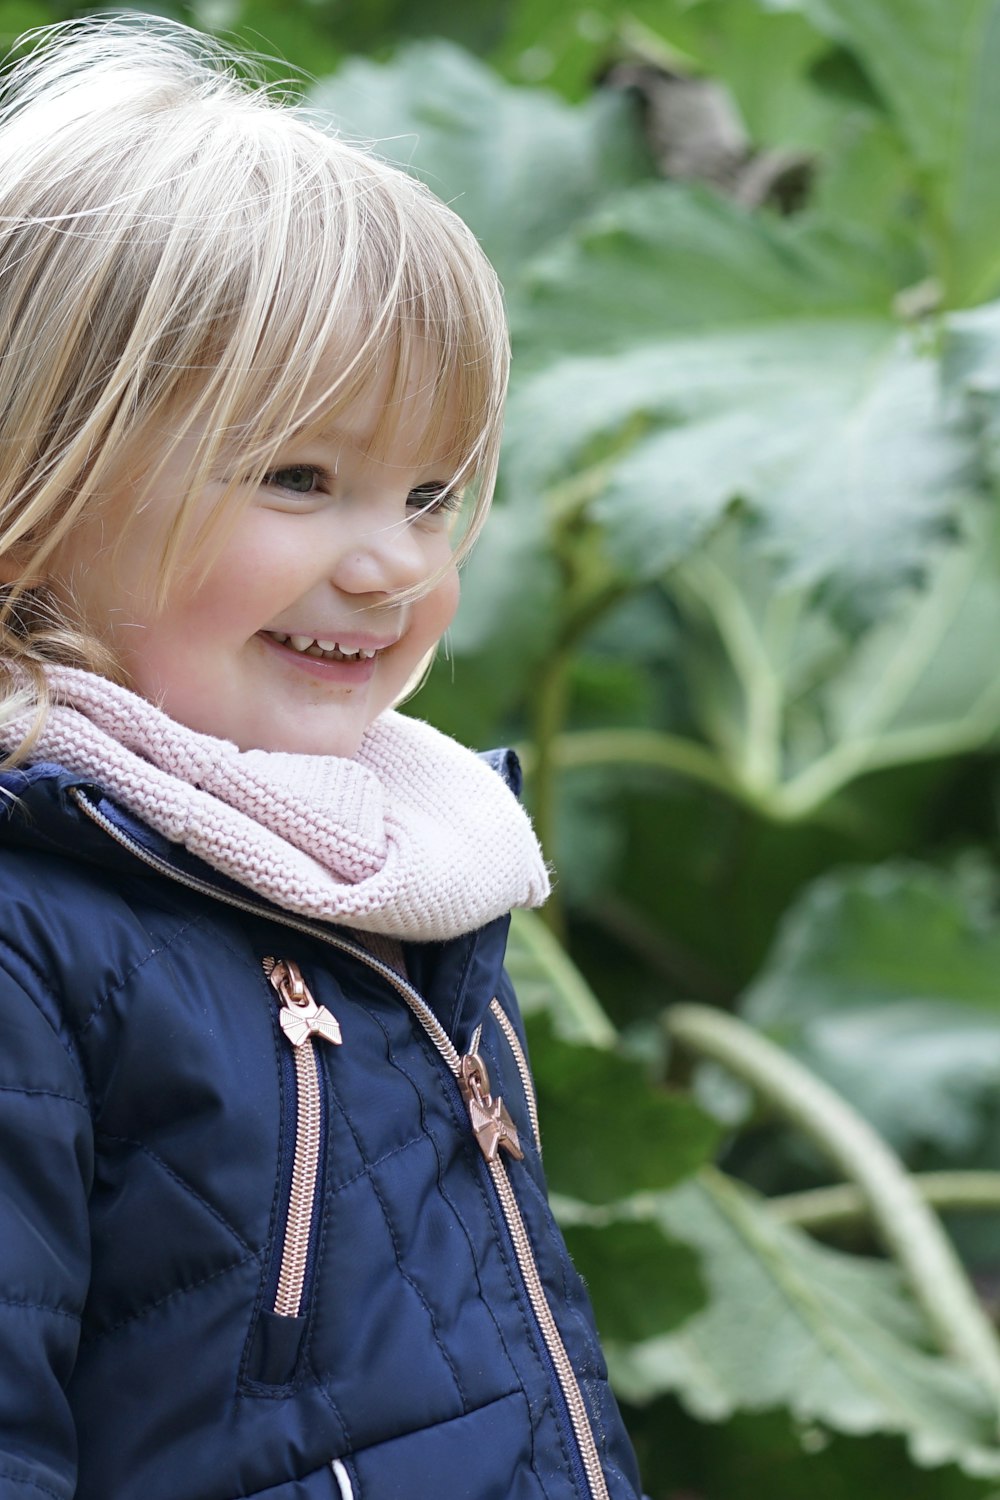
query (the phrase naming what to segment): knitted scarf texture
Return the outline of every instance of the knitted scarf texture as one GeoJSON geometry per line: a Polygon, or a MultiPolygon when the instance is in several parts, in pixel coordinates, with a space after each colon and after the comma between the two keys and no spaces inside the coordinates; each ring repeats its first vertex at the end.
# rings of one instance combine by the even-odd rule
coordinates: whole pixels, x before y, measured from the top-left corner
{"type": "MultiPolygon", "coordinates": [[[[251,750],[188,729],[139,696],[94,674],[71,668],[50,668],[47,673],[53,704],[31,759],[52,761],[91,779],[126,810],[215,869],[291,912],[405,940],[443,940],[468,932],[514,907],[538,907],[549,893],[548,875],[528,818],[499,775],[470,751],[426,724],[389,710],[370,726],[355,759],[251,750]]],[[[16,735],[28,731],[28,715],[11,723],[16,735]]]]}

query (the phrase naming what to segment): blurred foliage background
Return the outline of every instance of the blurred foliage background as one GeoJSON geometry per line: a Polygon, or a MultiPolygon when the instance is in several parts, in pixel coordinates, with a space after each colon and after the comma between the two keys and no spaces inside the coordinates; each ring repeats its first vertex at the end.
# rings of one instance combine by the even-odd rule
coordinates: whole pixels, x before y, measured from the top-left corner
{"type": "MultiPolygon", "coordinates": [[[[550,1180],[567,1236],[589,1283],[652,1500],[880,1496],[953,1500],[1000,1495],[1000,885],[998,881],[1000,565],[1000,5],[995,0],[422,0],[205,0],[157,8],[307,70],[302,86],[319,114],[421,175],[471,223],[506,282],[516,352],[505,460],[494,516],[466,572],[463,607],[443,658],[413,709],[471,744],[517,743],[527,764],[530,807],[560,880],[546,917],[517,917],[511,959],[529,1018],[550,1180]]],[[[2,39],[84,10],[39,0],[0,0],[2,39]]]]}

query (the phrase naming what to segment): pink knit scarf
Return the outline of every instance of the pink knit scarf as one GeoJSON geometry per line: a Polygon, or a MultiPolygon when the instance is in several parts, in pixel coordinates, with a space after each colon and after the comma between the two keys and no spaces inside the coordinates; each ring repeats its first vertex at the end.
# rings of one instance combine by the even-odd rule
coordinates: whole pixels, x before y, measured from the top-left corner
{"type": "MultiPolygon", "coordinates": [[[[527,816],[499,776],[477,756],[423,722],[388,711],[370,725],[356,759],[238,749],[234,744],[189,730],[137,695],[96,675],[67,667],[48,670],[53,705],[31,758],[54,761],[93,780],[127,810],[222,873],[293,913],[406,939],[439,941],[467,932],[515,906],[538,907],[548,895],[547,871],[527,816]]],[[[15,736],[28,731],[28,715],[12,721],[15,736]]]]}

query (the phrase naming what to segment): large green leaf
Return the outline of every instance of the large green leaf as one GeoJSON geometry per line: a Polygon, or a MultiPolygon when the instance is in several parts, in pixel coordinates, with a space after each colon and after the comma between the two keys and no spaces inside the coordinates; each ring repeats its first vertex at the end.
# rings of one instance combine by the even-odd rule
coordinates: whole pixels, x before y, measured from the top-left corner
{"type": "Polygon", "coordinates": [[[47,6],[40,0],[3,0],[0,4],[0,47],[7,48],[23,33],[49,23],[53,19],[47,6]]]}
{"type": "Polygon", "coordinates": [[[547,1173],[553,1192],[591,1204],[609,1204],[635,1193],[670,1187],[710,1159],[719,1141],[720,1128],[686,1096],[651,1084],[638,1064],[614,1051],[564,1041],[544,1019],[528,1017],[528,1033],[538,1095],[538,1106],[547,1173]]]}
{"type": "Polygon", "coordinates": [[[685,660],[700,725],[750,792],[776,817],[807,817],[854,781],[872,770],[950,756],[991,745],[1000,733],[1000,684],[980,644],[1000,632],[1000,519],[993,508],[978,501],[962,511],[963,541],[927,547],[924,583],[889,599],[878,593],[867,601],[882,615],[858,636],[836,630],[828,614],[828,595],[782,577],[771,561],[753,552],[733,524],[677,570],[677,598],[699,630],[715,629],[685,660]]]}
{"type": "Polygon", "coordinates": [[[717,325],[694,336],[637,345],[619,353],[557,361],[516,386],[510,410],[503,495],[527,514],[536,515],[541,496],[597,453],[588,514],[605,528],[609,554],[627,576],[641,580],[660,574],[697,549],[735,499],[748,503],[761,522],[756,540],[783,561],[797,583],[835,580],[845,586],[871,591],[913,576],[964,492],[974,452],[966,434],[942,412],[936,363],[910,337],[878,319],[792,319],[753,326],[725,327],[721,309],[717,325]]]}
{"type": "Polygon", "coordinates": [[[744,1013],[862,1109],[879,1130],[902,1151],[933,1151],[952,1160],[970,1160],[992,1128],[994,1104],[1000,1085],[1000,926],[994,914],[995,883],[902,863],[832,875],[811,886],[786,917],[769,961],[746,995],[744,1013]]]}
{"type": "Polygon", "coordinates": [[[920,167],[938,243],[939,273],[953,302],[971,304],[995,293],[1000,283],[1000,198],[996,191],[996,164],[1000,147],[1000,96],[995,85],[1000,65],[1000,4],[995,0],[820,0],[812,7],[820,23],[830,26],[854,51],[882,93],[920,167]]]}
{"type": "Polygon", "coordinates": [[[721,1421],[737,1412],[785,1407],[795,1420],[853,1434],[892,1432],[905,1434],[915,1461],[928,1465],[958,1460],[969,1473],[1000,1474],[995,1409],[973,1381],[951,1363],[927,1353],[922,1322],[890,1266],[833,1252],[778,1224],[749,1192],[713,1172],[662,1197],[657,1215],[670,1235],[699,1249],[712,1298],[710,1306],[674,1333],[630,1347],[611,1344],[607,1355],[617,1387],[629,1400],[642,1401],[667,1390],[677,1392],[690,1411],[706,1420],[721,1421]]]}
{"type": "Polygon", "coordinates": [[[868,768],[973,750],[992,743],[1000,732],[1000,682],[981,645],[1000,633],[1000,517],[993,506],[975,505],[965,513],[963,543],[942,549],[929,571],[926,587],[905,598],[859,645],[822,696],[830,748],[787,789],[791,805],[823,795],[868,768]]]}
{"type": "Polygon", "coordinates": [[[933,567],[926,587],[903,603],[894,616],[866,638],[828,695],[832,738],[844,749],[853,742],[873,741],[878,736],[968,724],[972,733],[978,724],[983,741],[1000,729],[1000,690],[991,665],[975,648],[1000,628],[1000,547],[994,514],[978,506],[968,517],[968,536],[962,545],[946,549],[933,567]]]}
{"type": "Polygon", "coordinates": [[[893,1436],[845,1437],[816,1422],[796,1423],[783,1412],[737,1414],[723,1425],[698,1423],[673,1399],[665,1396],[641,1408],[626,1408],[626,1419],[650,1493],[660,1495],[656,1475],[668,1475],[672,1488],[664,1492],[679,1500],[680,1495],[718,1500],[846,1500],[868,1497],[872,1500],[996,1500],[996,1483],[970,1478],[954,1467],[920,1470],[910,1462],[903,1439],[893,1436]]]}
{"type": "MultiPolygon", "coordinates": [[[[172,5],[156,0],[133,8],[171,13],[204,29],[219,31],[229,41],[235,39],[254,52],[265,51],[274,57],[273,73],[281,79],[289,76],[285,58],[312,77],[331,71],[347,54],[374,53],[412,37],[444,36],[480,54],[497,43],[501,17],[495,0],[466,0],[458,8],[449,0],[366,0],[365,5],[355,5],[346,0],[283,0],[279,6],[272,0],[176,0],[172,5]]],[[[47,19],[52,19],[53,4],[49,1],[47,19]]],[[[66,10],[91,8],[66,6],[66,10]]]]}
{"type": "Polygon", "coordinates": [[[689,1246],[667,1238],[658,1224],[647,1219],[617,1219],[605,1224],[567,1221],[563,1203],[562,1229],[573,1260],[587,1284],[602,1338],[632,1343],[672,1330],[704,1305],[706,1296],[698,1258],[689,1246]]]}
{"type": "Polygon", "coordinates": [[[512,280],[525,259],[591,209],[607,191],[646,173],[647,168],[630,123],[626,101],[606,94],[575,107],[539,89],[514,88],[466,53],[444,42],[423,42],[402,48],[390,63],[382,64],[352,57],[333,78],[322,81],[312,92],[310,105],[346,132],[373,142],[383,155],[418,174],[463,216],[480,238],[503,279],[512,280]]]}
{"type": "MultiPolygon", "coordinates": [[[[693,54],[711,76],[721,78],[733,92],[754,143],[758,147],[822,149],[828,147],[843,114],[842,102],[825,97],[814,83],[812,72],[826,50],[826,41],[791,6],[770,4],[765,0],[704,0],[698,5],[682,7],[680,20],[687,23],[683,33],[673,19],[658,22],[668,41],[675,37],[693,54]]],[[[658,24],[651,14],[650,25],[655,28],[658,24]]]]}
{"type": "Polygon", "coordinates": [[[527,265],[511,311],[519,358],[536,363],[551,359],[556,351],[592,353],[635,348],[680,333],[745,324],[772,325],[781,318],[886,311],[898,284],[884,244],[844,230],[811,222],[785,221],[747,211],[707,190],[657,183],[638,186],[613,198],[577,230],[527,265]]]}
{"type": "Polygon", "coordinates": [[[734,93],[754,143],[766,146],[815,146],[827,140],[834,108],[810,82],[810,68],[828,43],[792,9],[751,0],[702,0],[695,6],[680,0],[601,0],[582,11],[578,0],[513,0],[503,41],[491,59],[514,78],[545,83],[574,98],[587,94],[609,59],[628,49],[638,21],[646,52],[664,64],[676,58],[691,68],[722,79],[734,93]]]}

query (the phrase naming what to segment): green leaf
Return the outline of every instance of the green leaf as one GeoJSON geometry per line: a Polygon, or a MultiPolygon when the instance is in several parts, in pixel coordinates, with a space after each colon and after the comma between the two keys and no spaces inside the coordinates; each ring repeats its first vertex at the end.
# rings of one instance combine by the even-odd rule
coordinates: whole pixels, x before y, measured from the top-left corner
{"type": "MultiPolygon", "coordinates": [[[[828,614],[832,591],[798,586],[734,521],[679,568],[672,583],[692,628],[684,662],[701,728],[719,747],[759,806],[778,818],[808,818],[854,781],[874,770],[952,756],[989,746],[1000,734],[1000,685],[981,643],[1000,632],[1000,515],[979,500],[959,510],[965,535],[960,543],[925,544],[923,584],[886,598],[887,577],[869,576],[869,591],[860,604],[881,615],[873,625],[842,611],[835,630],[828,614]]],[[[921,565],[911,537],[907,558],[911,569],[921,565]]],[[[817,545],[802,552],[803,562],[816,561],[817,545]]],[[[839,581],[843,581],[852,561],[844,557],[839,581]]],[[[856,559],[862,569],[876,559],[856,559]]]]}
{"type": "Polygon", "coordinates": [[[919,165],[936,224],[940,262],[938,271],[953,304],[971,304],[995,293],[1000,282],[1000,199],[996,191],[996,163],[1000,147],[1000,96],[995,85],[1000,64],[1000,4],[995,0],[823,0],[814,8],[819,22],[833,28],[852,48],[877,85],[919,165]]]}
{"type": "MultiPolygon", "coordinates": [[[[500,710],[515,697],[527,676],[544,658],[559,620],[554,604],[559,588],[559,569],[546,535],[547,519],[543,507],[507,506],[499,502],[493,510],[486,531],[462,569],[462,600],[450,638],[459,662],[474,655],[479,689],[489,693],[500,710]]],[[[455,670],[459,687],[467,688],[460,663],[455,670]]]]}
{"type": "Polygon", "coordinates": [[[821,696],[830,747],[786,785],[783,796],[789,813],[816,804],[867,769],[976,750],[994,741],[1000,730],[1000,683],[981,645],[1000,631],[1000,515],[980,503],[965,510],[963,543],[940,549],[923,588],[898,600],[892,612],[861,641],[841,671],[830,680],[821,696]]]}
{"type": "Polygon", "coordinates": [[[884,115],[855,110],[841,111],[840,125],[833,142],[821,159],[810,197],[810,210],[825,222],[862,226],[898,249],[898,280],[910,287],[928,281],[932,274],[932,259],[925,239],[915,186],[913,161],[896,131],[884,115]]]}
{"type": "Polygon", "coordinates": [[[476,232],[503,279],[512,279],[524,260],[594,206],[610,188],[644,175],[647,169],[628,122],[625,100],[602,94],[575,108],[544,91],[512,87],[468,54],[445,42],[422,42],[403,47],[390,62],[382,65],[360,58],[350,59],[333,78],[321,82],[311,93],[310,104],[342,130],[375,143],[380,154],[414,172],[456,209],[476,232]]]}
{"type": "Polygon", "coordinates": [[[1000,1451],[995,1447],[996,1417],[988,1399],[961,1370],[926,1352],[922,1322],[890,1266],[833,1252],[776,1223],[758,1199],[713,1171],[661,1198],[658,1216],[669,1234],[699,1249],[712,1297],[710,1305],[676,1332],[629,1347],[611,1344],[607,1351],[615,1385],[628,1400],[644,1401],[664,1391],[676,1391],[690,1412],[704,1420],[721,1421],[738,1412],[786,1408],[796,1420],[851,1434],[905,1433],[915,1462],[927,1465],[958,1461],[969,1473],[1000,1474],[1000,1451]]]}
{"type": "Polygon", "coordinates": [[[1000,1083],[1000,927],[994,915],[995,879],[984,894],[980,882],[913,864],[900,863],[829,876],[810,887],[786,916],[772,954],[746,996],[743,1013],[858,1106],[881,1133],[903,1152],[925,1151],[929,1145],[945,1158],[967,1162],[992,1132],[992,1109],[1000,1083]]]}
{"type": "Polygon", "coordinates": [[[897,287],[883,244],[813,222],[784,221],[752,213],[706,190],[655,183],[622,192],[572,234],[526,266],[511,309],[516,346],[520,359],[540,363],[557,351],[593,353],[659,343],[672,334],[744,324],[769,325],[780,319],[837,312],[856,315],[872,310],[884,314],[897,287]]]}
{"type": "Polygon", "coordinates": [[[888,1436],[846,1437],[815,1422],[795,1423],[783,1412],[741,1413],[724,1424],[701,1424],[686,1414],[676,1401],[666,1396],[641,1409],[627,1408],[626,1418],[649,1491],[659,1495],[658,1474],[672,1487],[663,1493],[723,1500],[858,1500],[859,1496],[888,1500],[997,1500],[996,1484],[970,1479],[953,1466],[920,1471],[909,1460],[903,1439],[888,1436]]]}
{"type": "Polygon", "coordinates": [[[574,1263],[587,1284],[602,1338],[629,1343],[643,1340],[671,1330],[705,1304],[706,1297],[698,1259],[690,1248],[666,1237],[658,1224],[647,1220],[617,1220],[603,1226],[562,1221],[562,1229],[574,1263]]]}
{"type": "Polygon", "coordinates": [[[560,480],[575,470],[591,475],[588,514],[604,526],[610,559],[628,577],[642,580],[659,575],[699,548],[736,499],[750,504],[760,523],[755,543],[783,560],[787,575],[798,584],[835,580],[841,592],[879,590],[913,577],[967,489],[975,452],[967,434],[941,410],[936,362],[908,335],[877,319],[788,320],[754,326],[726,327],[720,322],[697,336],[639,344],[619,353],[556,361],[533,377],[522,377],[511,397],[503,494],[526,515],[537,515],[540,495],[551,489],[554,518],[560,518],[560,480]]]}
{"type": "MultiPolygon", "coordinates": [[[[826,40],[791,7],[770,5],[764,0],[705,0],[687,10],[690,28],[686,43],[710,75],[723,79],[733,92],[756,146],[783,148],[823,148],[828,142],[840,108],[821,94],[810,75],[827,48],[826,40]]],[[[665,29],[669,39],[674,27],[669,21],[665,29]]]]}
{"type": "Polygon", "coordinates": [[[195,25],[216,30],[226,42],[236,44],[261,57],[267,72],[276,79],[287,80],[290,72],[285,59],[296,67],[309,69],[306,78],[331,71],[342,61],[345,51],[352,50],[352,41],[334,22],[326,7],[321,8],[304,0],[285,0],[280,8],[264,0],[195,0],[192,19],[195,25]]]}
{"type": "MultiPolygon", "coordinates": [[[[499,26],[496,0],[465,0],[460,8],[446,0],[366,0],[365,5],[355,5],[346,0],[282,0],[280,7],[271,0],[192,0],[189,6],[182,1],[173,8],[202,28],[216,29],[229,38],[238,37],[253,49],[276,48],[315,77],[331,69],[346,54],[373,54],[398,44],[402,38],[443,35],[480,53],[495,43],[499,26]],[[190,8],[193,17],[182,14],[190,8]]],[[[163,11],[161,1],[147,8],[163,11]]],[[[277,69],[278,76],[287,76],[287,69],[277,69]]]]}
{"type": "Polygon", "coordinates": [[[3,0],[0,4],[0,47],[9,48],[14,41],[28,31],[51,23],[53,19],[49,6],[38,0],[3,0]]]}
{"type": "Polygon", "coordinates": [[[808,82],[810,65],[827,43],[799,14],[749,0],[703,0],[694,6],[677,0],[633,0],[632,4],[605,3],[581,9],[579,0],[550,0],[542,7],[534,0],[514,0],[503,41],[492,60],[514,79],[544,83],[573,98],[586,95],[611,58],[637,51],[665,64],[681,57],[689,69],[702,70],[725,81],[735,94],[753,140],[759,145],[812,146],[825,139],[831,108],[808,82]],[[641,41],[632,35],[636,21],[642,26],[641,41]]]}
{"type": "Polygon", "coordinates": [[[720,1127],[687,1098],[651,1084],[638,1064],[611,1051],[566,1042],[556,1035],[548,1021],[528,1016],[528,1033],[537,1090],[547,1175],[554,1192],[594,1204],[611,1203],[638,1192],[660,1189],[683,1178],[710,1159],[719,1139],[720,1127]]]}

